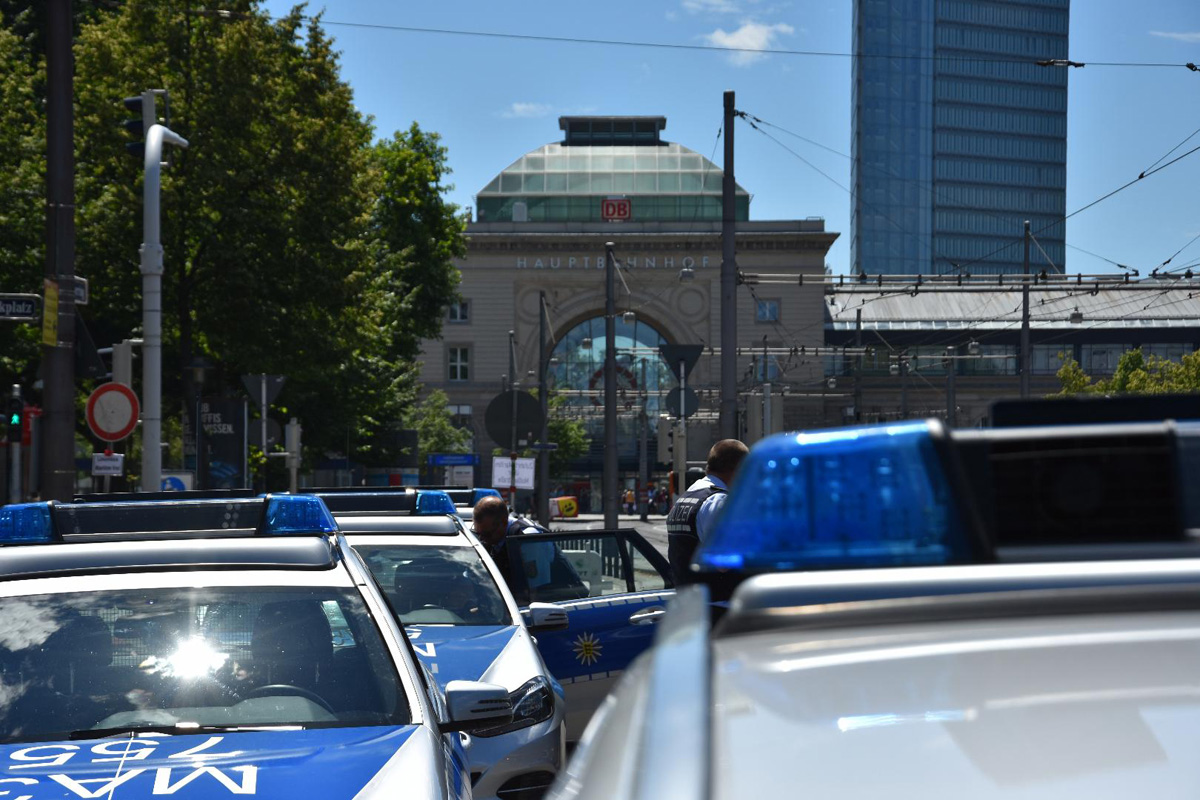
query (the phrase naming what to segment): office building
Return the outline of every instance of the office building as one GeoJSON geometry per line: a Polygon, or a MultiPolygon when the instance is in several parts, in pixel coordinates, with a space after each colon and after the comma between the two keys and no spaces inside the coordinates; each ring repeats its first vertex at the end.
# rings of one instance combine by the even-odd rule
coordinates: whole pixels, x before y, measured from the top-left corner
{"type": "Polygon", "coordinates": [[[1037,241],[1031,247],[1031,271],[1065,271],[1065,262],[1067,67],[1036,65],[1036,61],[1068,58],[1069,0],[854,0],[854,66],[853,70],[851,270],[869,274],[1020,273],[1023,269],[1023,222],[1028,219],[1037,241]]]}

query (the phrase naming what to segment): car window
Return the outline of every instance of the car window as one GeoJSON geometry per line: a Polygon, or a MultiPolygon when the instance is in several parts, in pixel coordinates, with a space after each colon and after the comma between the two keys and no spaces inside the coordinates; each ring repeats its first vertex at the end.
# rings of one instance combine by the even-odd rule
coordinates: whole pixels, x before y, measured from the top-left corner
{"type": "Polygon", "coordinates": [[[152,589],[0,598],[0,742],[63,739],[80,730],[195,724],[203,726],[271,726],[338,727],[407,723],[411,715],[392,660],[359,594],[351,590],[328,588],[152,589]]]}
{"type": "Polygon", "coordinates": [[[632,574],[634,586],[634,591],[645,591],[662,590],[668,588],[666,579],[638,547],[626,542],[632,561],[632,574]]]}
{"type": "Polygon", "coordinates": [[[403,624],[494,625],[514,625],[509,608],[475,548],[465,546],[448,547],[400,545],[377,545],[356,547],[386,594],[395,613],[403,624]]]}
{"type": "Polygon", "coordinates": [[[584,537],[566,536],[559,538],[541,535],[535,541],[516,536],[509,541],[517,554],[528,595],[524,600],[550,602],[606,596],[630,591],[625,576],[624,542],[613,533],[584,537]]]}

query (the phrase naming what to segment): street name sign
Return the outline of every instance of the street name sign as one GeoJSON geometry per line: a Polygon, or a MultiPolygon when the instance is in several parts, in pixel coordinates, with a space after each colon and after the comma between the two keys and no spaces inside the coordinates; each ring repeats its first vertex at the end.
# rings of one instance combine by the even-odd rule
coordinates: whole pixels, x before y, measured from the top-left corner
{"type": "Polygon", "coordinates": [[[13,321],[35,322],[40,318],[41,310],[41,297],[35,294],[0,294],[0,320],[13,321]]]}

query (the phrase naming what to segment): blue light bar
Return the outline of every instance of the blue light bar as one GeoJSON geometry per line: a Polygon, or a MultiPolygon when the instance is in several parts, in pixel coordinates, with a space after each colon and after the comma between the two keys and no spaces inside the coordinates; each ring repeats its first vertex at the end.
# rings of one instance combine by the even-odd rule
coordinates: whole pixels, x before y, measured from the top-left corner
{"type": "Polygon", "coordinates": [[[57,540],[52,524],[50,505],[44,501],[35,503],[15,504],[0,507],[0,545],[9,544],[27,544],[52,542],[57,540]]]}
{"type": "Polygon", "coordinates": [[[474,488],[474,494],[473,503],[477,503],[484,497],[491,496],[502,497],[501,493],[497,490],[492,488],[474,488]]]}
{"type": "Polygon", "coordinates": [[[742,465],[711,539],[701,546],[696,560],[702,570],[780,571],[830,568],[944,564],[968,561],[971,554],[966,529],[959,516],[942,463],[936,451],[930,422],[848,428],[774,436],[757,444],[742,465]]]}
{"type": "Polygon", "coordinates": [[[440,490],[418,490],[415,515],[429,515],[456,514],[456,508],[449,494],[440,490]]]}
{"type": "Polygon", "coordinates": [[[332,534],[338,531],[337,525],[329,511],[320,498],[310,495],[267,495],[268,502],[266,514],[261,530],[264,535],[301,535],[332,534]]]}

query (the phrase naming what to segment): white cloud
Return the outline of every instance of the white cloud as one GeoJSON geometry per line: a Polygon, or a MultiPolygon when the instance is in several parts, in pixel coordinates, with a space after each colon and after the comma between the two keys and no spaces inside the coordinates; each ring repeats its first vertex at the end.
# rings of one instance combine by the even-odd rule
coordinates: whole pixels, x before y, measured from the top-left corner
{"type": "Polygon", "coordinates": [[[528,102],[513,102],[508,108],[501,112],[501,116],[505,118],[538,118],[548,116],[552,111],[552,107],[547,104],[528,102]]]}
{"type": "Polygon", "coordinates": [[[1200,32],[1173,32],[1151,31],[1151,35],[1163,38],[1171,39],[1187,43],[1200,43],[1200,32]]]}
{"type": "Polygon", "coordinates": [[[682,0],[682,7],[687,11],[691,13],[736,13],[740,10],[737,4],[729,0],[682,0]]]}
{"type": "Polygon", "coordinates": [[[737,66],[747,66],[765,57],[764,53],[752,51],[774,49],[780,36],[794,34],[794,27],[784,23],[769,25],[753,22],[747,22],[737,29],[729,32],[719,28],[712,33],[705,36],[706,41],[713,46],[740,50],[729,54],[730,62],[737,66]]]}

